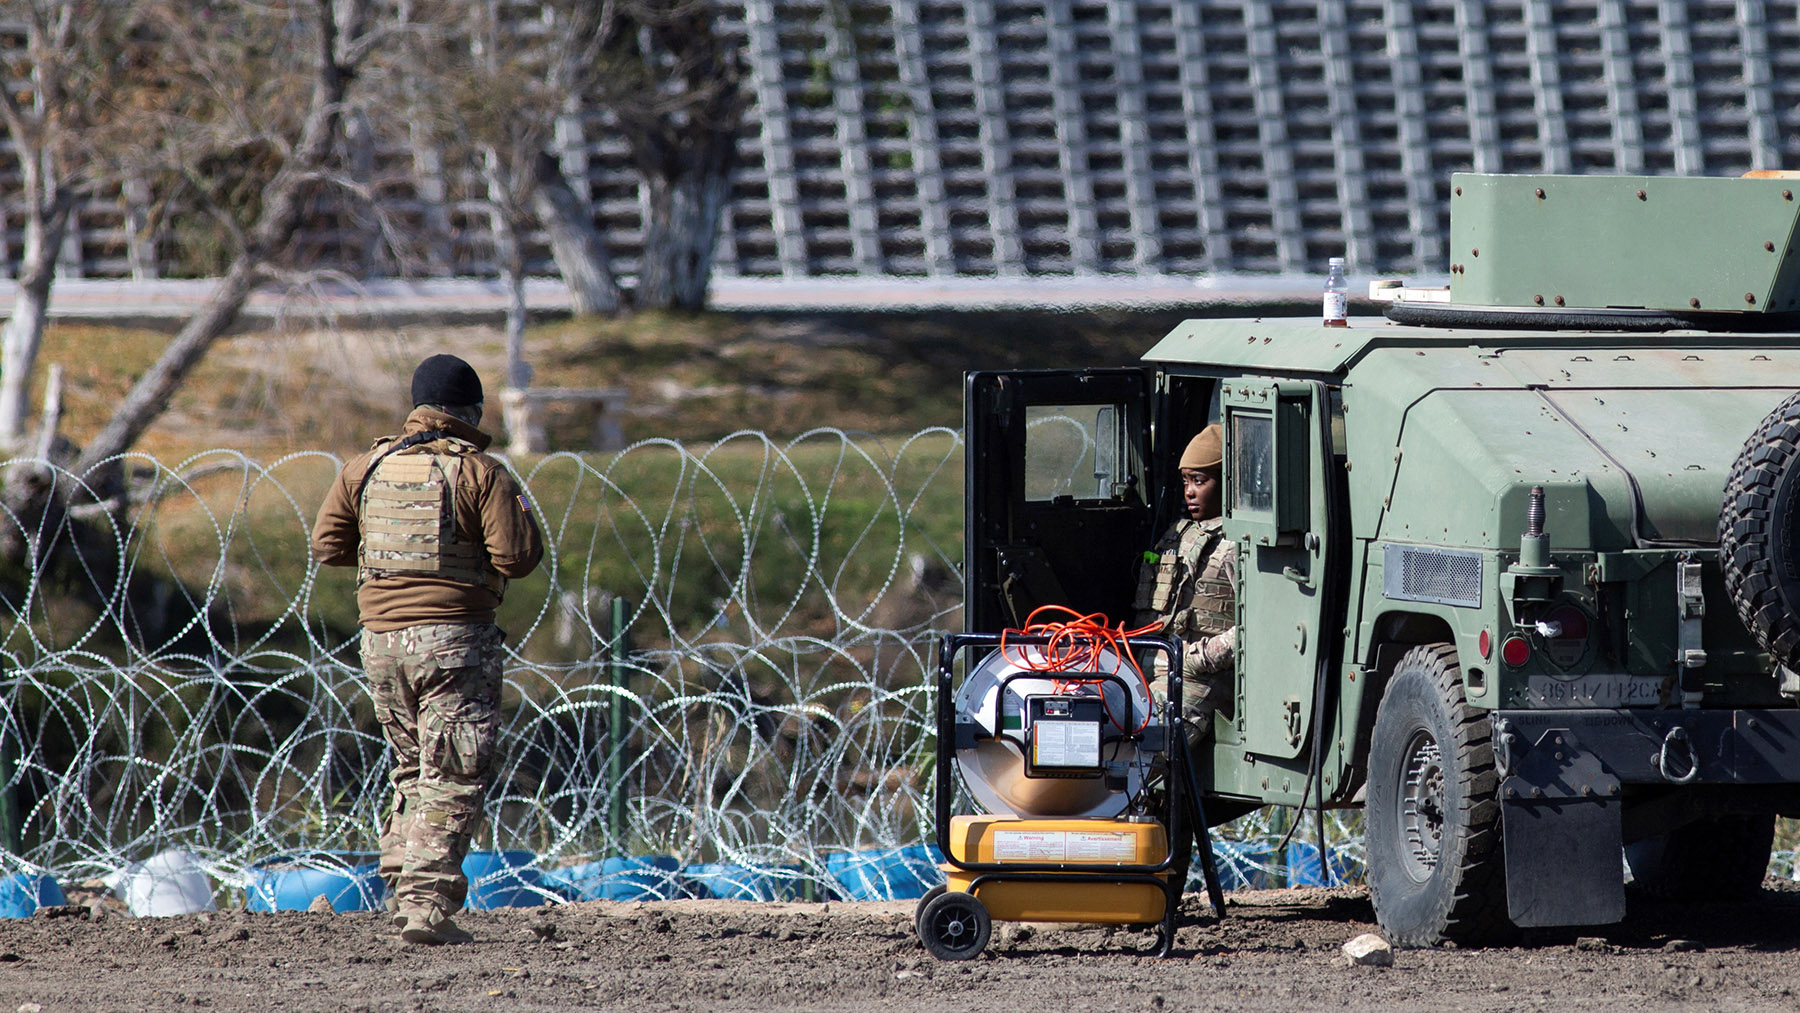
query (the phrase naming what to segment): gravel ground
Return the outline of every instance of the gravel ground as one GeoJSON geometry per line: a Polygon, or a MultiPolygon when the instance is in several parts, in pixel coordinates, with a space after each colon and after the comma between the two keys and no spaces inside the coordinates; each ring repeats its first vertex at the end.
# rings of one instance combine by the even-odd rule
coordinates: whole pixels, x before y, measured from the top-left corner
{"type": "Polygon", "coordinates": [[[1341,944],[1375,927],[1365,891],[1355,888],[1236,892],[1229,896],[1229,918],[1216,920],[1199,897],[1188,897],[1172,958],[1148,957],[1149,932],[1060,925],[996,925],[994,943],[974,961],[941,964],[923,951],[912,930],[912,903],[761,904],[702,900],[638,904],[603,902],[467,913],[457,919],[477,937],[471,945],[439,948],[405,947],[379,914],[225,912],[135,920],[109,905],[52,909],[0,924],[0,1011],[223,1010],[281,1011],[498,1010],[1021,1010],[1505,1010],[1800,1009],[1794,965],[1800,942],[1800,891],[1774,881],[1753,903],[1676,907],[1634,902],[1629,921],[1607,929],[1543,932],[1512,948],[1399,950],[1391,967],[1349,966],[1341,944]]]}

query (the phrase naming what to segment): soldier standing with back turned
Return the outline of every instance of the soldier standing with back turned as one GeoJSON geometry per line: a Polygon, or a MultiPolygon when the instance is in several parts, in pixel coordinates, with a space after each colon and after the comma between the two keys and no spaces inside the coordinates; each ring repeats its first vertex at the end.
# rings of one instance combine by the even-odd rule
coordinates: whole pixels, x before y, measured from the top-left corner
{"type": "Polygon", "coordinates": [[[357,566],[362,658],[378,718],[394,754],[393,803],[382,834],[380,871],[395,902],[394,923],[408,944],[466,943],[471,937],[450,920],[465,902],[468,884],[461,868],[488,790],[498,732],[503,634],[494,621],[508,580],[531,574],[543,555],[542,537],[518,482],[502,463],[483,452],[491,438],[479,430],[483,399],[480,378],[466,362],[452,355],[433,355],[418,366],[412,380],[412,409],[399,436],[383,438],[343,467],[320,509],[311,540],[313,557],[323,565],[357,566]]]}

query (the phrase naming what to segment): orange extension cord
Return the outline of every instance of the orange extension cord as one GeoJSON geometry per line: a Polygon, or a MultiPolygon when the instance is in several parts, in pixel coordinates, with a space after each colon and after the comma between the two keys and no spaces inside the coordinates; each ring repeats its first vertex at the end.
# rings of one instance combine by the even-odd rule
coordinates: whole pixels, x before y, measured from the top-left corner
{"type": "MultiPolygon", "coordinates": [[[[1161,624],[1154,623],[1135,629],[1111,626],[1103,613],[1082,615],[1065,606],[1045,605],[1033,610],[1022,628],[1002,630],[1000,648],[1004,657],[1022,670],[1060,675],[1053,681],[1055,693],[1062,694],[1077,686],[1105,683],[1105,674],[1118,675],[1126,664],[1136,675],[1147,699],[1151,696],[1149,681],[1127,643],[1127,638],[1156,632],[1161,624]],[[1009,650],[1008,635],[1044,636],[1048,638],[1033,657],[1016,644],[1009,650]],[[1109,650],[1123,663],[1112,672],[1089,678],[1067,673],[1102,673],[1102,655],[1109,650]],[[1063,620],[1039,620],[1045,612],[1065,614],[1071,618],[1063,620]]],[[[1147,710],[1137,729],[1127,730],[1108,709],[1108,717],[1118,729],[1135,734],[1142,731],[1151,718],[1147,710]]],[[[1103,689],[1100,695],[1104,705],[1106,699],[1103,689]]]]}

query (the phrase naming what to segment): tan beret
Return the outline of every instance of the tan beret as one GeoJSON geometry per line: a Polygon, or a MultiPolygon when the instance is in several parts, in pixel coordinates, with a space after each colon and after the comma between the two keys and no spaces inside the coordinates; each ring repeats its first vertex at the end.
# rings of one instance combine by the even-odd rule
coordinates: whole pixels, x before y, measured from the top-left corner
{"type": "Polygon", "coordinates": [[[1183,469],[1204,469],[1220,467],[1222,461],[1222,448],[1221,427],[1217,424],[1211,424],[1194,436],[1185,449],[1179,461],[1179,467],[1183,469]]]}

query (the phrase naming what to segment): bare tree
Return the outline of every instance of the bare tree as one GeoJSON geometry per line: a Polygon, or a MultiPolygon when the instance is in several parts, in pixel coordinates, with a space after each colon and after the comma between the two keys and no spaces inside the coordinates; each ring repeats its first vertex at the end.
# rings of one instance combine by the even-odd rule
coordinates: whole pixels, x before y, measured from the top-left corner
{"type": "Polygon", "coordinates": [[[623,303],[602,236],[548,149],[559,117],[588,89],[597,70],[599,45],[613,16],[610,0],[542,0],[542,20],[525,21],[500,1],[415,0],[396,12],[408,27],[402,82],[411,141],[426,138],[441,148],[418,161],[462,167],[465,178],[480,180],[480,195],[488,205],[496,269],[513,295],[508,331],[522,337],[524,250],[519,239],[534,216],[547,227],[552,250],[578,313],[612,313],[623,303]]]}
{"type": "Polygon", "coordinates": [[[558,119],[598,108],[626,146],[646,188],[648,211],[634,299],[637,308],[702,307],[744,110],[739,55],[711,30],[717,8],[708,0],[542,0],[543,21],[527,23],[510,16],[496,0],[473,4],[420,1],[409,12],[427,31],[416,34],[411,72],[438,82],[428,91],[452,163],[465,165],[481,181],[494,216],[498,270],[507,277],[507,255],[532,217],[545,227],[555,259],[578,312],[616,313],[625,303],[607,245],[589,210],[568,181],[552,149],[558,119]]]}
{"type": "Polygon", "coordinates": [[[19,162],[24,231],[14,306],[0,335],[0,450],[13,453],[23,450],[27,438],[28,394],[44,332],[59,255],[75,205],[95,187],[94,163],[84,148],[87,133],[110,108],[123,26],[129,22],[129,4],[78,3],[73,0],[7,0],[0,12],[24,27],[24,48],[12,59],[0,62],[0,73],[7,82],[26,82],[24,90],[0,89],[0,115],[19,162]]]}
{"type": "Polygon", "coordinates": [[[168,406],[170,398],[215,341],[233,326],[255,285],[276,265],[322,188],[340,179],[331,170],[353,73],[377,40],[369,32],[367,0],[267,0],[258,4],[195,4],[187,0],[147,0],[133,65],[140,73],[132,94],[139,107],[129,129],[98,138],[129,173],[151,180],[161,210],[210,224],[210,231],[187,233],[196,257],[214,256],[220,277],[208,300],[183,326],[80,454],[74,467],[104,494],[117,494],[102,467],[128,450],[168,406]]]}
{"type": "Polygon", "coordinates": [[[466,52],[470,59],[436,72],[453,119],[444,135],[463,138],[495,212],[502,268],[518,286],[523,270],[516,235],[529,210],[547,224],[566,277],[584,279],[585,305],[605,311],[622,301],[604,243],[580,201],[545,156],[556,118],[577,103],[608,107],[645,181],[649,209],[636,296],[639,306],[702,306],[743,108],[738,57],[712,32],[709,0],[543,0],[552,22],[544,32],[500,31],[500,1],[403,0],[381,7],[381,24],[371,29],[370,0],[263,0],[254,4],[198,3],[182,0],[0,0],[27,17],[32,88],[7,94],[0,107],[24,162],[28,249],[18,305],[6,331],[0,410],[10,397],[11,429],[0,412],[0,440],[18,438],[62,229],[80,187],[102,178],[134,181],[151,194],[153,227],[173,242],[186,271],[218,278],[212,296],[178,333],[79,455],[74,467],[85,474],[133,447],[211,345],[235,323],[253,287],[280,268],[297,229],[320,210],[321,191],[359,185],[337,170],[351,88],[380,44],[394,38],[426,38],[438,46],[421,60],[377,65],[388,77],[442,64],[445,53],[466,52]],[[101,89],[95,66],[114,76],[101,89]]]}
{"type": "Polygon", "coordinates": [[[717,13],[710,0],[617,0],[618,14],[603,47],[605,66],[596,84],[596,99],[612,112],[647,190],[648,204],[634,303],[639,308],[703,308],[712,269],[712,257],[736,159],[736,142],[745,109],[740,55],[712,30],[717,13]]]}
{"type": "MultiPolygon", "coordinates": [[[[547,149],[558,117],[588,87],[596,70],[599,45],[613,16],[611,3],[582,0],[544,0],[542,22],[528,24],[498,0],[465,3],[420,1],[403,5],[395,14],[408,28],[401,80],[412,138],[435,138],[449,156],[417,159],[465,166],[480,182],[488,211],[494,266],[508,293],[505,333],[507,394],[528,388],[533,373],[523,354],[526,322],[524,232],[533,213],[548,227],[553,252],[578,313],[616,313],[623,302],[602,237],[547,149]]],[[[506,430],[515,434],[530,427],[527,400],[502,394],[506,430]]]]}
{"type": "Polygon", "coordinates": [[[531,209],[546,229],[557,268],[570,292],[573,311],[582,315],[615,315],[624,307],[624,300],[610,260],[607,245],[588,208],[580,199],[564,174],[557,159],[548,152],[540,151],[536,157],[535,184],[530,192],[531,209]]]}

